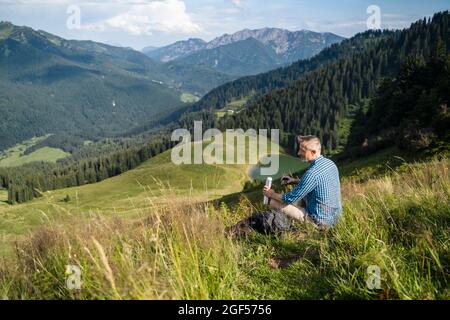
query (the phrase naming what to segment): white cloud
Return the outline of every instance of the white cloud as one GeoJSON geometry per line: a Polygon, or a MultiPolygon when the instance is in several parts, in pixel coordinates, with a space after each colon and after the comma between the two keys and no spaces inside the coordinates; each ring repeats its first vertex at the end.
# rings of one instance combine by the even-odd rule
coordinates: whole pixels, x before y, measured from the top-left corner
{"type": "Polygon", "coordinates": [[[187,34],[198,33],[202,31],[201,27],[193,22],[190,16],[186,11],[186,7],[184,2],[180,0],[148,1],[137,0],[133,1],[122,1],[130,4],[127,11],[108,18],[101,21],[82,25],[81,29],[101,31],[121,30],[134,35],[152,34],[153,31],[169,33],[182,33],[187,34]]]}
{"type": "Polygon", "coordinates": [[[194,24],[186,10],[184,2],[179,0],[166,0],[164,1],[154,1],[150,2],[140,1],[130,1],[131,5],[127,12],[121,13],[105,20],[85,25],[81,28],[103,31],[112,29],[125,31],[134,35],[150,34],[154,31],[160,31],[168,33],[193,33],[198,32],[202,29],[198,25],[194,24]]]}

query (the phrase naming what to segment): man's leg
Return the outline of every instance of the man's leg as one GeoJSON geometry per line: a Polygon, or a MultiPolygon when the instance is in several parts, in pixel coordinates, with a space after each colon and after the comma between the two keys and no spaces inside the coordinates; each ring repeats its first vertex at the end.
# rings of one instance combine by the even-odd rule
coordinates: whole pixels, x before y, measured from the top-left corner
{"type": "Polygon", "coordinates": [[[291,218],[302,222],[305,222],[307,213],[306,212],[305,208],[301,207],[297,207],[291,204],[287,205],[279,202],[279,201],[272,199],[270,201],[270,207],[279,210],[291,218]]]}

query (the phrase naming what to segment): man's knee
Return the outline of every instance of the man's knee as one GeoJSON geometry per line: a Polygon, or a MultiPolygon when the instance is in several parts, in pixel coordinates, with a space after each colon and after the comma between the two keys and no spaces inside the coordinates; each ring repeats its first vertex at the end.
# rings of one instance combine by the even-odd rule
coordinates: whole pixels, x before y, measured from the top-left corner
{"type": "Polygon", "coordinates": [[[290,205],[286,205],[281,208],[281,211],[289,217],[296,220],[303,222],[305,221],[306,217],[306,211],[305,209],[301,207],[297,207],[293,205],[289,204],[290,205]]]}
{"type": "Polygon", "coordinates": [[[269,204],[270,208],[274,209],[279,210],[291,218],[299,221],[304,222],[306,218],[306,212],[305,208],[296,206],[291,204],[285,204],[278,201],[274,199],[271,199],[269,204]]]}

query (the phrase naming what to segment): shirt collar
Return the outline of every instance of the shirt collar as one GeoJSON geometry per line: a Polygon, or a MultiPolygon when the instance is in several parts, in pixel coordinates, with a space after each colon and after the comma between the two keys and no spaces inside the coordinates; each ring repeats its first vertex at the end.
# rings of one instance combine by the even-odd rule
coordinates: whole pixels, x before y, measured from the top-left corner
{"type": "Polygon", "coordinates": [[[312,161],[311,161],[310,165],[312,165],[316,163],[319,159],[323,158],[323,155],[321,155],[315,159],[312,161]]]}

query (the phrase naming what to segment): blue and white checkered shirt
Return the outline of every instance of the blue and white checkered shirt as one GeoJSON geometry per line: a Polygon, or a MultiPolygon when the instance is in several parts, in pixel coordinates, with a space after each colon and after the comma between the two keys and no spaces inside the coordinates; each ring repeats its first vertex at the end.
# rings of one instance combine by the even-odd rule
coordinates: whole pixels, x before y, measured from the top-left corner
{"type": "Polygon", "coordinates": [[[308,169],[302,177],[298,185],[289,193],[283,194],[282,198],[283,202],[290,204],[305,197],[306,203],[306,211],[313,221],[318,224],[331,226],[335,224],[342,212],[339,173],[335,163],[331,160],[320,155],[318,158],[312,161],[308,169]]]}

